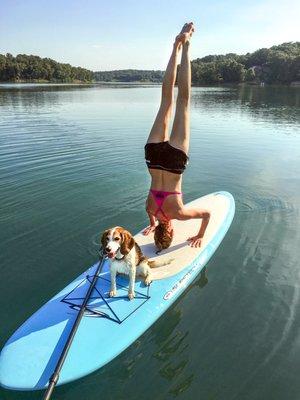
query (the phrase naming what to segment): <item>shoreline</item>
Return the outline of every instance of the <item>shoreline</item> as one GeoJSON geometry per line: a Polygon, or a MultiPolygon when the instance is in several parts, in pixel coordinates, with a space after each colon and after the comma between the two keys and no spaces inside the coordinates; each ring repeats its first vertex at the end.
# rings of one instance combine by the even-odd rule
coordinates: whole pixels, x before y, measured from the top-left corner
{"type": "MultiPolygon", "coordinates": [[[[23,81],[13,82],[7,81],[1,82],[0,80],[0,87],[14,87],[23,86],[21,87],[30,86],[82,86],[97,86],[114,85],[119,86],[123,85],[134,86],[161,86],[163,82],[131,81],[127,82],[123,81],[102,81],[80,82],[60,82],[38,81],[23,81]]],[[[261,82],[260,83],[248,82],[241,82],[205,84],[200,85],[192,84],[191,87],[217,87],[238,86],[261,87],[261,88],[270,87],[285,87],[300,88],[300,81],[296,81],[289,84],[269,84],[261,82]]]]}

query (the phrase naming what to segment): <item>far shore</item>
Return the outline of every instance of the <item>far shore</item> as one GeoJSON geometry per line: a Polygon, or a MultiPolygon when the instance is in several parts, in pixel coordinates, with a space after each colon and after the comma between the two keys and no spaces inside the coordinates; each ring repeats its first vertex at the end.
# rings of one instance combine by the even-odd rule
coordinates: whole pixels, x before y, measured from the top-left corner
{"type": "MultiPolygon", "coordinates": [[[[71,82],[54,82],[43,80],[32,80],[30,81],[18,81],[13,82],[9,81],[3,82],[0,81],[0,87],[16,86],[81,86],[110,85],[114,85],[119,86],[125,85],[154,86],[161,86],[162,82],[140,81],[99,81],[81,82],[77,81],[71,82]]],[[[228,83],[230,82],[222,83],[206,84],[198,85],[192,84],[192,87],[223,87],[236,85],[241,86],[272,87],[280,86],[287,87],[293,87],[300,88],[300,81],[293,81],[289,85],[279,84],[269,84],[262,82],[236,82],[228,83]]]]}

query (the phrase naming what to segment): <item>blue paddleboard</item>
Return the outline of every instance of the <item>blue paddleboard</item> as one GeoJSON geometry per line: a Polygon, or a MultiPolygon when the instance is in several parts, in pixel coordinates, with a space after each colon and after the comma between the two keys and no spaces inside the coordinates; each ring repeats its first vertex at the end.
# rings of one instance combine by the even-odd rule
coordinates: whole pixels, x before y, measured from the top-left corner
{"type": "MultiPolygon", "coordinates": [[[[145,237],[140,233],[135,236],[136,241],[141,246],[143,253],[152,259],[171,258],[175,260],[169,265],[153,269],[153,281],[148,288],[140,279],[136,281],[135,290],[136,298],[131,301],[127,298],[128,280],[125,276],[117,276],[117,297],[109,298],[110,282],[110,272],[106,261],[90,298],[86,312],[80,324],[60,374],[58,385],[69,382],[84,376],[98,369],[113,359],[130,345],[152,325],[172,304],[193,281],[212,256],[224,237],[232,222],[235,210],[235,204],[232,195],[227,192],[217,192],[202,197],[187,204],[187,207],[200,207],[211,211],[211,218],[200,248],[191,248],[186,241],[188,237],[197,234],[201,220],[174,221],[174,239],[171,247],[156,255],[153,243],[153,234],[145,237]]],[[[91,281],[98,266],[97,262],[50,300],[28,319],[9,339],[2,350],[0,357],[0,383],[3,387],[16,390],[33,390],[45,388],[55,367],[91,281]]]]}

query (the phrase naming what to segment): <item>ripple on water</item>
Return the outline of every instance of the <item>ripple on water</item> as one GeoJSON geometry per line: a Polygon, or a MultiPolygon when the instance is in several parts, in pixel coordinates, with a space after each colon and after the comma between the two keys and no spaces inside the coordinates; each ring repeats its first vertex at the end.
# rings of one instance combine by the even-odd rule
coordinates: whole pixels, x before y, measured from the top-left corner
{"type": "Polygon", "coordinates": [[[244,195],[237,199],[236,200],[236,210],[243,213],[246,212],[254,212],[254,211],[263,213],[274,212],[279,211],[277,212],[293,213],[296,209],[294,204],[283,199],[273,194],[269,197],[263,196],[258,196],[258,194],[254,192],[251,193],[247,191],[242,194],[244,195]]]}

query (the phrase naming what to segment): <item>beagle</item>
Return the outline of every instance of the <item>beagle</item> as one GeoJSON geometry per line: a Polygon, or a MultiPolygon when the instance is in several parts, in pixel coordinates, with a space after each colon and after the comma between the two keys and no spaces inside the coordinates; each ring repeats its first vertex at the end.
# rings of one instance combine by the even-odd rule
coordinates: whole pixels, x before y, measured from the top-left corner
{"type": "Polygon", "coordinates": [[[106,230],[102,235],[101,241],[103,249],[106,253],[110,262],[111,285],[109,296],[112,297],[116,296],[117,289],[116,288],[116,277],[117,273],[129,275],[129,285],[128,296],[130,300],[135,297],[134,288],[136,275],[143,277],[145,285],[150,285],[151,281],[151,268],[171,264],[172,259],[160,262],[148,260],[143,254],[139,246],[135,241],[132,235],[125,229],[119,226],[106,230]]]}

